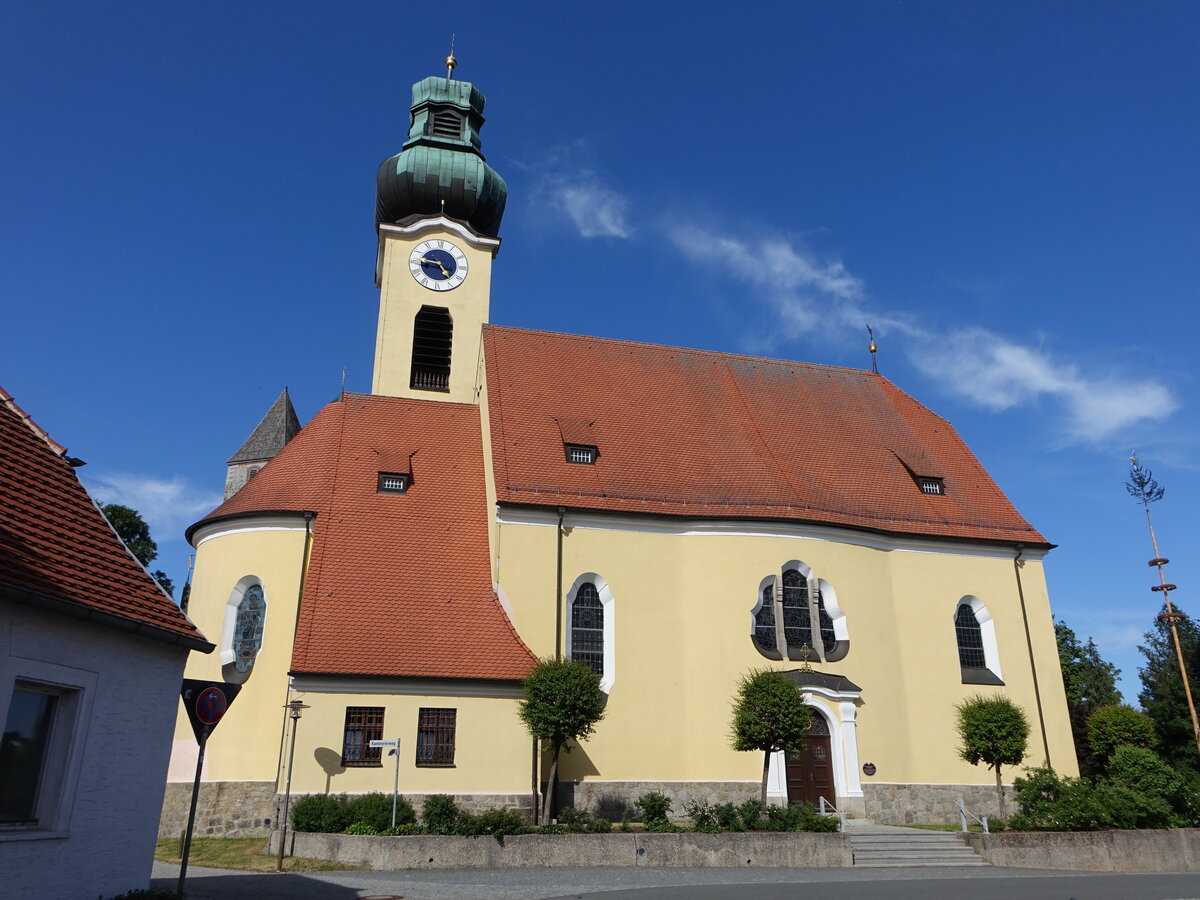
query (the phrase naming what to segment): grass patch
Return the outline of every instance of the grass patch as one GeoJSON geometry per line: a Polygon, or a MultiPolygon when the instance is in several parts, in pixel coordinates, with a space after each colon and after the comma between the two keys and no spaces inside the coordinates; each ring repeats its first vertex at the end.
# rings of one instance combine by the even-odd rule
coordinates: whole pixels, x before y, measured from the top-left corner
{"type": "MultiPolygon", "coordinates": [[[[202,837],[192,839],[189,857],[189,866],[193,866],[259,872],[274,872],[276,867],[276,856],[264,854],[266,839],[260,837],[242,838],[218,838],[202,837]]],[[[283,870],[291,872],[353,870],[353,866],[332,861],[292,857],[284,857],[283,870]]],[[[176,863],[180,861],[181,842],[177,837],[157,840],[155,858],[160,861],[176,863]]]]}
{"type": "MultiPolygon", "coordinates": [[[[938,831],[961,833],[961,825],[956,823],[933,823],[921,824],[911,823],[903,826],[904,827],[938,831]]],[[[976,833],[982,833],[982,826],[972,822],[968,824],[968,831],[976,833]]]]}

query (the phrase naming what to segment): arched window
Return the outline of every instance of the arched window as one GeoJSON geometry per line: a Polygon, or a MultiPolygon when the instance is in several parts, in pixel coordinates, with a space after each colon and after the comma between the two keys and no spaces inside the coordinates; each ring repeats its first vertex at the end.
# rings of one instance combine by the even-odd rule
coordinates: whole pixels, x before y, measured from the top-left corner
{"type": "Polygon", "coordinates": [[[599,676],[601,689],[608,693],[615,681],[616,670],[615,639],[615,602],[608,584],[604,578],[592,571],[579,576],[572,585],[567,595],[567,626],[566,643],[567,657],[585,663],[599,676]]]}
{"type": "Polygon", "coordinates": [[[591,583],[585,583],[578,588],[572,605],[571,622],[571,658],[584,663],[590,667],[602,678],[604,674],[604,612],[597,587],[591,583]]]}
{"type": "Polygon", "coordinates": [[[234,630],[234,640],[233,645],[235,670],[241,673],[249,673],[261,648],[265,618],[265,603],[261,584],[254,584],[247,588],[238,607],[234,630]]]}
{"type": "Polygon", "coordinates": [[[849,642],[845,630],[844,615],[838,610],[836,614],[840,627],[827,607],[825,593],[833,594],[832,588],[824,580],[812,578],[801,564],[790,564],[782,571],[782,576],[765,579],[761,584],[759,601],[753,612],[753,640],[760,653],[770,658],[777,659],[837,661],[847,655],[849,642]],[[815,634],[813,627],[814,615],[817,623],[815,634]]]}
{"type": "Polygon", "coordinates": [[[994,622],[985,605],[978,598],[969,596],[961,599],[955,611],[954,624],[962,681],[966,684],[989,684],[1002,685],[994,622]]]}

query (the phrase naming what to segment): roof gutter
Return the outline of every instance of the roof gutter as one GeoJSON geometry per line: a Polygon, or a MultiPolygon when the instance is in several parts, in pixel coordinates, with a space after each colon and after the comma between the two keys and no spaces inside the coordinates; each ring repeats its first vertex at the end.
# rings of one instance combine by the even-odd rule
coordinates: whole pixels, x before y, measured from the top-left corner
{"type": "Polygon", "coordinates": [[[193,539],[196,532],[203,527],[232,520],[286,516],[298,516],[310,519],[318,514],[314,511],[298,509],[265,509],[225,514],[217,516],[208,516],[194,523],[185,530],[185,538],[194,548],[193,539]]]}
{"type": "Polygon", "coordinates": [[[166,644],[177,644],[187,649],[210,654],[216,647],[201,637],[195,637],[74,602],[35,591],[10,585],[0,585],[0,599],[20,605],[27,605],[57,613],[81,621],[93,621],[99,625],[126,633],[148,638],[166,644]]]}

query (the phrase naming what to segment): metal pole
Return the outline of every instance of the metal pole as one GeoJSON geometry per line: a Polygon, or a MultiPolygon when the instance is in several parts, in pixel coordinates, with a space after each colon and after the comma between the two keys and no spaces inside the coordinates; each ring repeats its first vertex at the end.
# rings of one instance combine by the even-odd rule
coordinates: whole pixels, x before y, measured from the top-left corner
{"type": "Polygon", "coordinates": [[[198,795],[208,733],[206,728],[199,742],[198,757],[189,812],[182,853],[181,866],[177,888],[177,892],[181,897],[184,893],[184,885],[188,866],[188,862],[198,799],[198,795]]]}
{"type": "Polygon", "coordinates": [[[290,801],[290,788],[292,776],[297,727],[300,714],[299,709],[294,709],[290,716],[292,723],[292,729],[289,754],[288,767],[283,812],[280,822],[280,835],[277,859],[277,872],[281,872],[283,859],[290,801]]]}
{"type": "Polygon", "coordinates": [[[390,752],[396,757],[393,799],[391,827],[394,830],[396,826],[396,822],[398,795],[399,765],[400,760],[399,755],[399,745],[390,752]]]}

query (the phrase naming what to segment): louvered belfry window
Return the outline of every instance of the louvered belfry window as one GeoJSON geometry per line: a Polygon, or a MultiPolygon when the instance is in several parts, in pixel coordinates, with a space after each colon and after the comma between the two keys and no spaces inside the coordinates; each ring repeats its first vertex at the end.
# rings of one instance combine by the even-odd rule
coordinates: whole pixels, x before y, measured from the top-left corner
{"type": "Polygon", "coordinates": [[[448,391],[450,370],[452,342],[452,320],[448,309],[423,305],[415,317],[414,328],[411,379],[410,386],[414,390],[448,391]]]}
{"type": "Polygon", "coordinates": [[[342,758],[342,766],[381,766],[381,748],[370,748],[370,740],[383,740],[383,728],[384,708],[366,707],[347,707],[346,714],[342,758]]]}
{"type": "Polygon", "coordinates": [[[604,640],[603,625],[604,613],[598,590],[594,584],[585,583],[579,587],[572,605],[571,624],[571,658],[586,664],[601,678],[604,674],[604,640]]]}
{"type": "Polygon", "coordinates": [[[955,627],[961,668],[987,668],[981,628],[970,605],[964,603],[959,606],[955,618],[955,627]]]}
{"type": "Polygon", "coordinates": [[[460,139],[462,135],[462,115],[454,110],[444,109],[433,110],[432,119],[432,132],[433,136],[460,139]]]}
{"type": "Polygon", "coordinates": [[[421,766],[448,766],[454,764],[456,723],[456,708],[421,708],[419,712],[416,754],[416,765],[421,766]]]}

